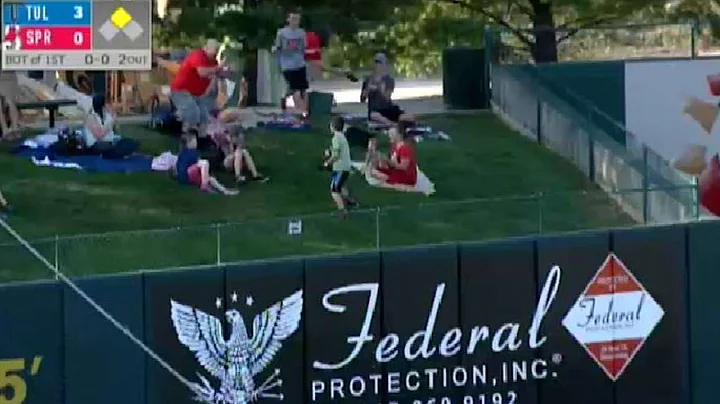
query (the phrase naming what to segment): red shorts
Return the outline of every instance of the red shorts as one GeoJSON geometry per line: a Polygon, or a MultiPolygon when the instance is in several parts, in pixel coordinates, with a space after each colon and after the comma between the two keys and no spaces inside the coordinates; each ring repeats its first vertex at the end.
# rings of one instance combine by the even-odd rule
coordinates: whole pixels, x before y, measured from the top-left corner
{"type": "Polygon", "coordinates": [[[397,184],[414,186],[417,181],[416,175],[415,177],[410,173],[406,171],[402,170],[398,170],[393,168],[379,168],[378,170],[384,174],[388,177],[387,182],[389,184],[397,184]]]}
{"type": "Polygon", "coordinates": [[[187,168],[188,180],[192,185],[196,185],[200,186],[202,183],[201,169],[199,164],[194,164],[187,168]]]}

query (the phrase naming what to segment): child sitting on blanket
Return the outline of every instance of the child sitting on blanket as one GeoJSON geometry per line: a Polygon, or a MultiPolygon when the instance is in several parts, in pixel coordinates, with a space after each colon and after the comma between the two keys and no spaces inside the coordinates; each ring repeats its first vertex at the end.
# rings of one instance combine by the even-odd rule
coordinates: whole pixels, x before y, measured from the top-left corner
{"type": "Polygon", "coordinates": [[[197,150],[197,132],[191,131],[181,137],[182,149],[178,156],[175,168],[175,174],[178,182],[182,184],[197,186],[202,190],[206,192],[211,192],[216,191],[226,195],[237,195],[238,191],[225,188],[219,181],[210,175],[210,165],[208,161],[201,159],[197,150]]]}

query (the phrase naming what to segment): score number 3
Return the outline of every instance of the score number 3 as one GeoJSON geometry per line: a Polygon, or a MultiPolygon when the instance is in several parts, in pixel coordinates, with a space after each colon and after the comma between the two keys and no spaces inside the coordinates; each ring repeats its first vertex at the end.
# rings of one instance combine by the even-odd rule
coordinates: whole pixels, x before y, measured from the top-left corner
{"type": "MultiPolygon", "coordinates": [[[[25,359],[9,359],[7,360],[0,360],[0,404],[22,404],[25,400],[27,396],[27,384],[21,373],[26,370],[26,363],[25,359]]],[[[32,377],[39,372],[40,365],[42,360],[42,356],[36,356],[33,360],[29,372],[32,377]]]]}
{"type": "Polygon", "coordinates": [[[76,19],[82,19],[84,18],[83,7],[81,6],[74,6],[74,13],[73,18],[76,19]]]}

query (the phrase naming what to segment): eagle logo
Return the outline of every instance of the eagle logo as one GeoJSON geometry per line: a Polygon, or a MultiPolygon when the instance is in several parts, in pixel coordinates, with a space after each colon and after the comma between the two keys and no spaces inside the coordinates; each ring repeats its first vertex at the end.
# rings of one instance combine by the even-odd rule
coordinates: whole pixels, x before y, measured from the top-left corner
{"type": "Polygon", "coordinates": [[[220,386],[216,391],[206,378],[197,373],[201,383],[193,383],[194,400],[208,404],[248,404],[260,398],[272,398],[283,400],[283,394],[270,392],[282,385],[280,370],[276,369],[259,387],[255,385],[254,378],[268,366],[282,346],[282,342],[292,335],[298,329],[301,318],[303,304],[302,289],[273,305],[255,317],[252,325],[253,333],[250,339],[242,314],[235,310],[226,311],[225,317],[231,328],[230,339],[225,340],[223,334],[223,325],[219,319],[200,310],[171,300],[171,316],[179,341],[193,353],[200,364],[208,373],[220,381],[220,386]]]}

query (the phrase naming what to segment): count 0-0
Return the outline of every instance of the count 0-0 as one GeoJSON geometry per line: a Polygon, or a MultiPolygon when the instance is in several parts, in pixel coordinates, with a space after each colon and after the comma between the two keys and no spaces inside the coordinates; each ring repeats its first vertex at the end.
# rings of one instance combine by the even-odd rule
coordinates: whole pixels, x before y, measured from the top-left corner
{"type": "MultiPolygon", "coordinates": [[[[99,59],[96,59],[94,54],[86,54],[85,57],[85,64],[88,65],[93,65],[96,60],[98,60],[99,59]]],[[[106,54],[102,54],[99,58],[100,63],[103,65],[108,65],[110,61],[110,57],[106,54]]]]}

